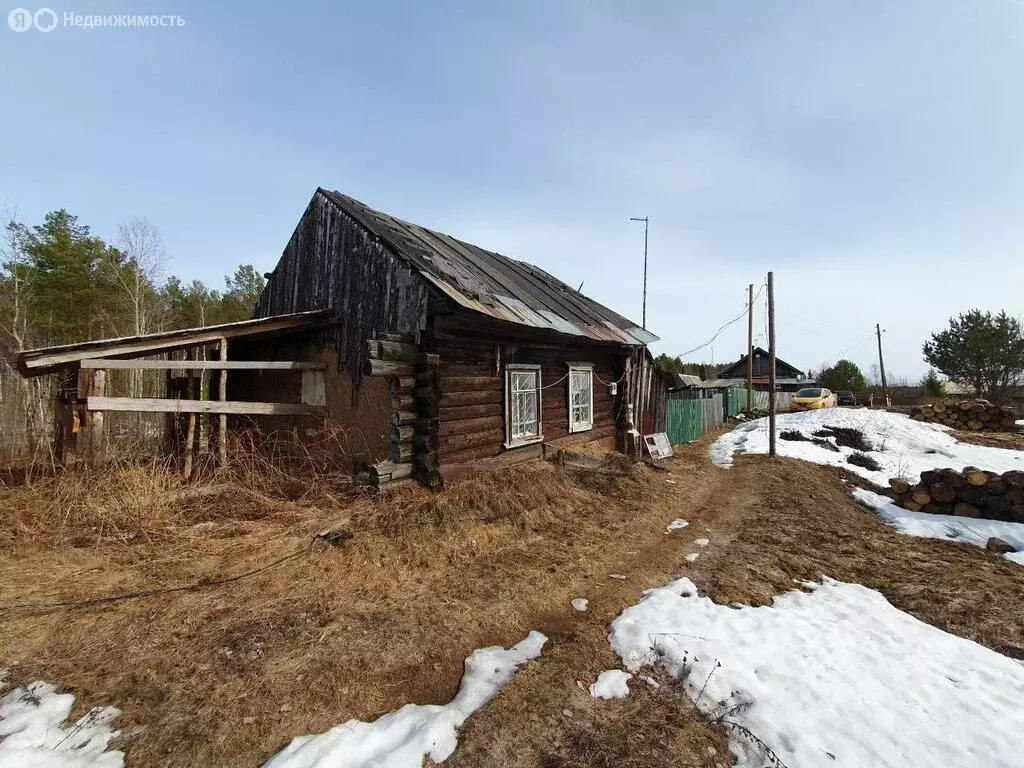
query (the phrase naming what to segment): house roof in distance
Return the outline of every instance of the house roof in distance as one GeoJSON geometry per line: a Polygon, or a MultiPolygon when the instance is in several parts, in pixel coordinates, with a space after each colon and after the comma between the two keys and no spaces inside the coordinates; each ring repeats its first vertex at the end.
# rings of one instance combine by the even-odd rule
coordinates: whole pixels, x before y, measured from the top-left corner
{"type": "Polygon", "coordinates": [[[320,192],[378,238],[453,301],[466,308],[502,320],[610,342],[643,345],[656,341],[658,337],[564,283],[538,267],[476,246],[373,209],[351,197],[321,188],[320,192]]]}
{"type": "MultiPolygon", "coordinates": [[[[754,376],[757,378],[768,375],[770,355],[768,351],[758,346],[753,348],[754,360],[754,376]]],[[[740,378],[746,379],[747,373],[747,354],[743,354],[738,361],[719,372],[719,377],[723,379],[740,378]]],[[[775,366],[777,379],[788,378],[798,379],[804,377],[804,372],[777,357],[775,366]]]]}

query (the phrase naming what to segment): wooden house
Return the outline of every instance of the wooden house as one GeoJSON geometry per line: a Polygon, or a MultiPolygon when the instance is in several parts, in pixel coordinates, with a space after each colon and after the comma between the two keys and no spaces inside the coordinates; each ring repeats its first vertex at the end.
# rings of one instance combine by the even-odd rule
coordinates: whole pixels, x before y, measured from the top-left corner
{"type": "MultiPolygon", "coordinates": [[[[721,371],[716,379],[703,382],[700,386],[710,388],[746,387],[748,374],[748,355],[744,354],[737,361],[721,371]]],[[[795,392],[804,387],[813,385],[814,381],[802,371],[776,357],[776,390],[783,392],[795,392]]],[[[753,351],[753,389],[767,391],[769,386],[770,366],[770,356],[768,351],[760,347],[755,347],[753,351]]]]}
{"type": "Polygon", "coordinates": [[[639,451],[639,435],[664,430],[666,392],[671,382],[657,370],[646,345],[657,337],[538,268],[387,215],[339,193],[317,189],[269,279],[252,321],[21,352],[18,365],[24,376],[61,372],[63,412],[58,415],[58,433],[78,444],[77,425],[82,423],[94,460],[104,452],[104,411],[164,412],[177,437],[168,446],[191,457],[193,446],[219,444],[220,461],[227,461],[226,438],[230,428],[252,424],[301,439],[340,434],[338,466],[360,465],[377,486],[416,481],[438,488],[444,478],[473,466],[498,465],[538,457],[546,450],[591,443],[630,452],[639,451]],[[118,369],[166,370],[165,397],[112,397],[109,372],[118,369]]]}
{"type": "MultiPolygon", "coordinates": [[[[668,385],[657,371],[645,346],[658,338],[537,267],[379,212],[348,196],[318,188],[269,280],[256,312],[262,318],[323,310],[333,322],[301,342],[253,344],[239,354],[323,360],[328,417],[358,429],[350,445],[371,460],[370,474],[380,485],[414,476],[431,486],[475,463],[506,463],[539,456],[544,449],[589,443],[636,451],[636,435],[664,424],[664,395],[668,385]]],[[[235,377],[236,392],[261,400],[279,390],[274,376],[235,377]]]]}

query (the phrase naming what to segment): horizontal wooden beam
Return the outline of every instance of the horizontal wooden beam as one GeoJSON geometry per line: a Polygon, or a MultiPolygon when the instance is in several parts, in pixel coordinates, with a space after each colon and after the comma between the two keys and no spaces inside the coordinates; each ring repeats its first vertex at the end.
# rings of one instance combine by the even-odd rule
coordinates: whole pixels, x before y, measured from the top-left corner
{"type": "Polygon", "coordinates": [[[215,401],[159,398],[99,397],[87,397],[87,410],[100,412],[107,411],[168,413],[201,413],[251,415],[321,415],[324,411],[323,407],[310,406],[301,404],[234,401],[215,401]]]}
{"type": "Polygon", "coordinates": [[[200,361],[188,360],[102,359],[81,360],[80,367],[88,369],[146,369],[169,370],[287,370],[306,371],[325,370],[322,363],[287,361],[206,360],[200,361]]]}

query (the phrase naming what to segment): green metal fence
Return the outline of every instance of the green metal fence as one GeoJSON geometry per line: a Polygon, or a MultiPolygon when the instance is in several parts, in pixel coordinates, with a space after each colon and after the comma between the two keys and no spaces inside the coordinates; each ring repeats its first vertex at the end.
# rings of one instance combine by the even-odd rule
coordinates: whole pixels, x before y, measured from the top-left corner
{"type": "Polygon", "coordinates": [[[726,397],[724,401],[724,417],[727,419],[736,415],[747,408],[748,402],[748,390],[744,388],[729,388],[726,392],[726,397]]]}
{"type": "Polygon", "coordinates": [[[669,399],[667,403],[666,424],[666,430],[669,441],[672,445],[691,442],[699,438],[702,433],[702,399],[669,399]]]}

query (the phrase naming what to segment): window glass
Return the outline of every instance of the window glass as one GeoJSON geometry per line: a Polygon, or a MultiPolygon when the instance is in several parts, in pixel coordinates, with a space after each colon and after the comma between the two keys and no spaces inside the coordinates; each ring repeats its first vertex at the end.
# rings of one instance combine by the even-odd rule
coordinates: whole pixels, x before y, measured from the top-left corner
{"type": "Polygon", "coordinates": [[[593,425],[593,394],[592,371],[591,367],[570,367],[569,378],[569,418],[570,432],[581,431],[591,429],[593,425]]]}
{"type": "Polygon", "coordinates": [[[507,399],[509,408],[508,421],[509,443],[540,436],[540,371],[536,369],[518,369],[510,368],[508,375],[509,390],[507,399]]]}

